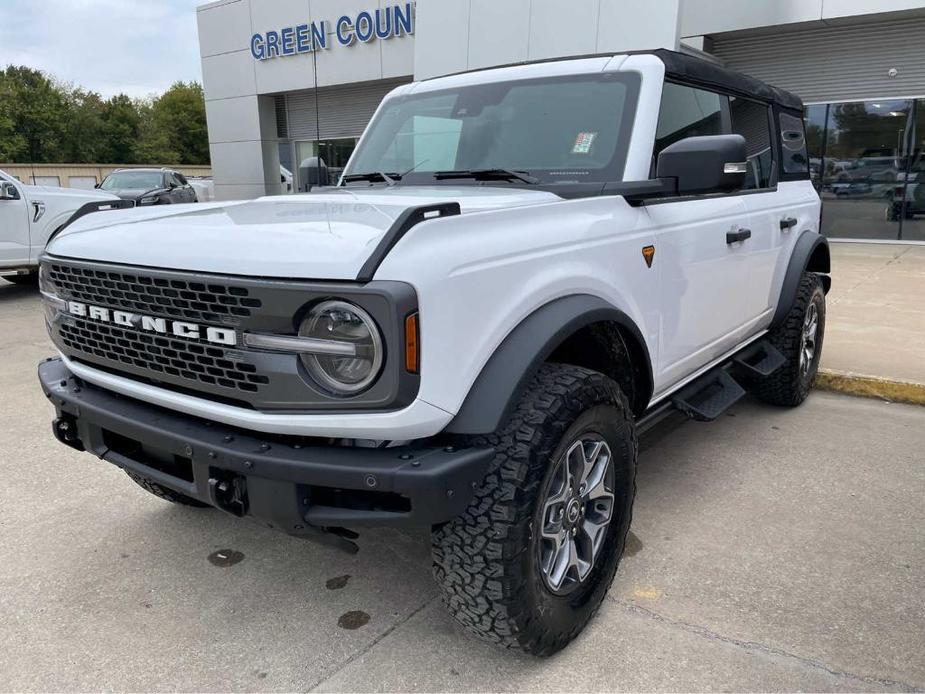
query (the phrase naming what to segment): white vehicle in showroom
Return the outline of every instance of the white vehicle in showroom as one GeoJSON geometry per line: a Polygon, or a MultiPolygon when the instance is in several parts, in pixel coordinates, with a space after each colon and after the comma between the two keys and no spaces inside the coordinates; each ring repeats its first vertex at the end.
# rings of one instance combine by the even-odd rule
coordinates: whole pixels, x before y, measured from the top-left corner
{"type": "MultiPolygon", "coordinates": [[[[38,269],[38,257],[43,251],[50,237],[67,223],[79,209],[88,204],[97,204],[118,200],[117,196],[100,191],[37,186],[24,184],[0,170],[0,277],[17,284],[27,284],[35,281],[38,269]]],[[[109,206],[103,204],[93,210],[104,209],[109,206]]]]}
{"type": "Polygon", "coordinates": [[[472,632],[506,647],[547,656],[573,640],[599,607],[618,566],[632,514],[638,435],[672,411],[712,421],[749,390],[768,403],[793,407],[807,398],[819,365],[830,271],[828,245],[818,232],[820,201],[810,181],[799,98],[701,60],[668,51],[527,63],[402,85],[383,101],[337,186],[298,195],[176,208],[117,211],[85,216],[53,240],[43,258],[40,279],[50,334],[61,355],[38,366],[42,387],[57,412],[53,429],[59,441],[120,466],[144,489],[174,503],[209,507],[354,551],[362,526],[427,527],[432,531],[433,571],[451,613],[472,632]]]}

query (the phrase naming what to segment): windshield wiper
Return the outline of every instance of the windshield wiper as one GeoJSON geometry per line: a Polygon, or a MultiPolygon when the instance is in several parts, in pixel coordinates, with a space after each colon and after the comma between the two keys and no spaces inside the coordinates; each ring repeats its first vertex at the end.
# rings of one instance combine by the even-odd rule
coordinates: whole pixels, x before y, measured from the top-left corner
{"type": "Polygon", "coordinates": [[[469,178],[480,180],[516,180],[530,184],[535,184],[539,183],[539,179],[528,174],[529,173],[500,168],[488,168],[484,169],[461,170],[439,171],[434,173],[434,177],[439,180],[469,178]]]}
{"type": "Polygon", "coordinates": [[[377,172],[370,172],[346,175],[342,177],[342,182],[345,183],[357,181],[367,181],[372,182],[381,181],[390,186],[395,185],[397,181],[402,178],[402,174],[392,172],[388,173],[376,171],[377,172]]]}

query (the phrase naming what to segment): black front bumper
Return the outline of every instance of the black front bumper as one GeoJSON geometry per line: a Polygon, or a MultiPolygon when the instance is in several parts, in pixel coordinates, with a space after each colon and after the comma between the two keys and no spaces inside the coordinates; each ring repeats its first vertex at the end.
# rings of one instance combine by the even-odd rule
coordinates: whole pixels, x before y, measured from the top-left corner
{"type": "Polygon", "coordinates": [[[494,449],[414,446],[381,448],[327,446],[291,437],[269,436],[191,417],[125,397],[85,383],[73,376],[59,358],[41,362],[38,370],[42,388],[57,410],[53,433],[62,443],[88,452],[168,488],[238,516],[247,516],[294,535],[314,535],[318,529],[366,526],[424,527],[450,520],[467,508],[475,486],[484,478],[494,449]]]}

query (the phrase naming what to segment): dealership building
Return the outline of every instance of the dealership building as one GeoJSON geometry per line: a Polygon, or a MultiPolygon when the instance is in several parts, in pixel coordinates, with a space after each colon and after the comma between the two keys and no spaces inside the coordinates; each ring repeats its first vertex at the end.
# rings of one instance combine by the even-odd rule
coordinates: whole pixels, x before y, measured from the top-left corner
{"type": "Polygon", "coordinates": [[[812,178],[826,203],[822,231],[833,238],[925,241],[925,184],[922,144],[925,139],[925,0],[650,0],[630,3],[619,0],[310,0],[218,0],[198,7],[199,38],[216,198],[233,199],[306,190],[309,164],[319,156],[334,174],[342,169],[383,96],[401,83],[474,69],[540,59],[665,47],[693,53],[799,94],[805,103],[812,178]]]}

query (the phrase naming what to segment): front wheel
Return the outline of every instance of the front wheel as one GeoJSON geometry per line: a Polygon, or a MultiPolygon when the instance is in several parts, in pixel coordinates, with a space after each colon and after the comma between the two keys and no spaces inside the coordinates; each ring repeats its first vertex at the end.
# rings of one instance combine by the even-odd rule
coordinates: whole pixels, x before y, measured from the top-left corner
{"type": "Polygon", "coordinates": [[[796,299],[784,321],[769,334],[769,340],[786,358],[785,364],[773,374],[755,383],[753,390],[756,396],[766,402],[777,405],[794,407],[802,403],[814,385],[819,366],[825,327],[826,304],[821,278],[815,273],[804,273],[799,286],[796,299]]]}
{"type": "Polygon", "coordinates": [[[611,583],[623,551],[635,493],[636,437],[632,413],[618,385],[602,374],[574,366],[547,363],[534,378],[502,432],[468,442],[494,445],[497,452],[486,478],[478,488],[468,509],[458,518],[434,530],[432,540],[434,573],[449,611],[468,631],[502,646],[542,656],[552,655],[576,637],[597,611],[611,583]]]}

